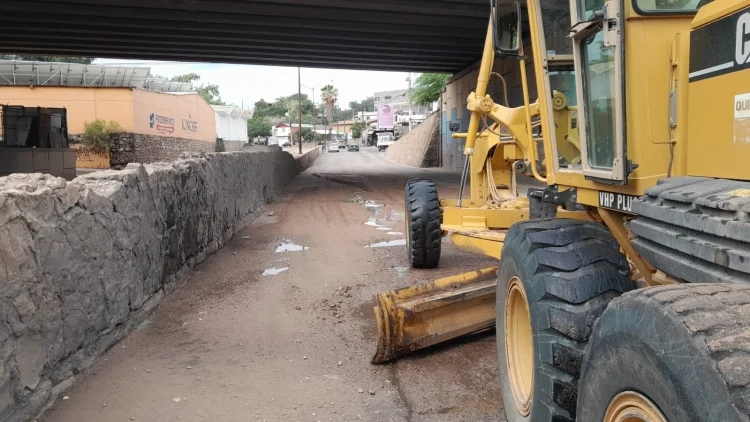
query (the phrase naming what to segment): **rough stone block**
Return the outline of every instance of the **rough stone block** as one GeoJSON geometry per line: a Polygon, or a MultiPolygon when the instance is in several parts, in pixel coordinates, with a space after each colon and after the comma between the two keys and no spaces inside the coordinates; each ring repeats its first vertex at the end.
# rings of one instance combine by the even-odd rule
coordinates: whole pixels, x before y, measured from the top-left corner
{"type": "MultiPolygon", "coordinates": [[[[248,224],[270,198],[278,197],[295,174],[311,165],[316,155],[304,156],[304,164],[278,149],[261,147],[247,151],[216,154],[196,154],[170,163],[130,164],[122,171],[109,170],[87,174],[72,181],[40,174],[16,174],[0,179],[0,268],[0,311],[0,376],[0,420],[29,421],[64,387],[67,380],[84,369],[147,316],[164,296],[180,285],[180,280],[190,269],[248,224]]],[[[128,150],[133,134],[119,134],[123,150],[128,150]]]]}

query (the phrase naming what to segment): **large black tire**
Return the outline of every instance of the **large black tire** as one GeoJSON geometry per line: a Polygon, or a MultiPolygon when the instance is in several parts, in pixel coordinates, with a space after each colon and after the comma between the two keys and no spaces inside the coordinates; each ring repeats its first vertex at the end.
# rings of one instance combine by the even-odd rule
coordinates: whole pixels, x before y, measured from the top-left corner
{"type": "Polygon", "coordinates": [[[532,422],[575,421],[579,373],[587,343],[594,323],[612,299],[634,288],[626,258],[619,251],[619,246],[611,234],[601,225],[580,220],[548,219],[517,223],[509,229],[503,247],[498,275],[496,331],[501,390],[508,422],[528,421],[532,422]],[[532,393],[526,407],[518,405],[512,389],[506,346],[506,293],[510,282],[514,277],[518,278],[524,290],[533,336],[533,377],[531,383],[532,393]]]}
{"type": "Polygon", "coordinates": [[[407,240],[407,251],[409,262],[413,268],[437,268],[440,259],[442,235],[440,206],[436,186],[431,180],[423,179],[414,179],[407,182],[405,189],[405,207],[406,213],[405,220],[407,240]]]}
{"type": "Polygon", "coordinates": [[[622,392],[635,391],[644,396],[659,409],[666,419],[673,422],[710,421],[747,421],[750,411],[750,287],[733,284],[683,284],[678,285],[643,289],[623,296],[612,302],[597,322],[588,347],[580,384],[578,409],[579,421],[601,422],[612,399],[622,392]]]}

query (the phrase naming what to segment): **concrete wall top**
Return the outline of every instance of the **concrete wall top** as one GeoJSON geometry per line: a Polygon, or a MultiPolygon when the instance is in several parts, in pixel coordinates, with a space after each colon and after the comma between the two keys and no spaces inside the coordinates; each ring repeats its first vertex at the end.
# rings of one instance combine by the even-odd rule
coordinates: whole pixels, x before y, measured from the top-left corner
{"type": "Polygon", "coordinates": [[[142,90],[133,90],[133,102],[134,132],[142,134],[166,136],[200,140],[214,142],[216,137],[215,111],[197,94],[181,95],[166,94],[142,90]]]}
{"type": "Polygon", "coordinates": [[[58,107],[67,109],[68,123],[68,133],[73,134],[79,134],[84,132],[84,123],[99,119],[117,121],[124,131],[133,131],[133,105],[132,92],[130,88],[96,88],[39,86],[35,87],[21,86],[0,86],[0,104],[19,105],[29,107],[58,107]]]}

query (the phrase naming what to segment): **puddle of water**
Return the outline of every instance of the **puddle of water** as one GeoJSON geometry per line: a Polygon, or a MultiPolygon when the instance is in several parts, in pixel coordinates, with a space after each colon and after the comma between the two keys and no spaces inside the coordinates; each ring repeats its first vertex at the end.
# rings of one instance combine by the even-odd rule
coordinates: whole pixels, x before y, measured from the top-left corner
{"type": "Polygon", "coordinates": [[[277,275],[290,269],[288,268],[290,267],[285,267],[277,268],[273,267],[275,268],[270,268],[265,270],[262,275],[265,276],[277,275]]]}
{"type": "Polygon", "coordinates": [[[350,202],[354,203],[358,203],[362,204],[366,202],[365,201],[362,197],[360,192],[355,192],[352,197],[349,201],[350,202]]]}
{"type": "Polygon", "coordinates": [[[377,230],[386,231],[391,230],[391,228],[387,227],[378,227],[377,230]]]}
{"type": "Polygon", "coordinates": [[[364,202],[364,208],[372,212],[377,212],[382,206],[383,205],[379,204],[372,200],[368,200],[364,202]]]}
{"type": "Polygon", "coordinates": [[[368,221],[364,223],[366,225],[376,227],[380,227],[380,225],[374,217],[371,217],[368,221]]]}
{"type": "Polygon", "coordinates": [[[401,232],[389,232],[386,234],[391,235],[399,236],[404,234],[401,232]]]}
{"type": "Polygon", "coordinates": [[[294,252],[307,250],[311,248],[299,245],[298,245],[288,240],[284,240],[275,250],[276,253],[289,252],[294,252]]]}
{"type": "Polygon", "coordinates": [[[386,241],[372,244],[364,246],[367,248],[391,247],[396,246],[405,246],[406,244],[406,239],[396,239],[398,240],[386,241]]]}

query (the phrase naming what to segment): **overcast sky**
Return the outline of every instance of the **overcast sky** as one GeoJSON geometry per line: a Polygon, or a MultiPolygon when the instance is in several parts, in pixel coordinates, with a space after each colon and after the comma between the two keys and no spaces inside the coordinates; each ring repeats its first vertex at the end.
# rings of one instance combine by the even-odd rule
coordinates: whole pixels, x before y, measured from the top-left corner
{"type": "MultiPolygon", "coordinates": [[[[246,108],[251,108],[253,104],[261,98],[269,102],[281,96],[287,96],[297,92],[297,68],[268,66],[191,63],[160,62],[106,59],[96,59],[95,64],[114,64],[150,67],[152,74],[168,77],[193,72],[201,75],[201,83],[214,83],[219,85],[222,99],[228,103],[240,105],[244,104],[246,108]]],[[[350,101],[359,101],[374,94],[374,92],[408,88],[407,73],[399,72],[364,71],[302,68],[302,84],[315,89],[316,103],[320,103],[320,88],[330,82],[338,89],[340,107],[346,109],[350,101]]],[[[302,93],[312,97],[312,91],[303,87],[302,93]]]]}

